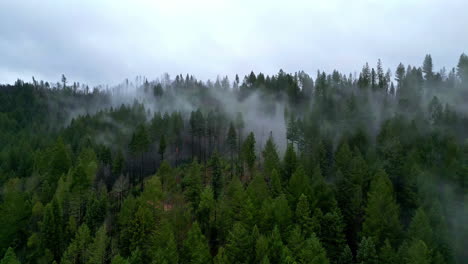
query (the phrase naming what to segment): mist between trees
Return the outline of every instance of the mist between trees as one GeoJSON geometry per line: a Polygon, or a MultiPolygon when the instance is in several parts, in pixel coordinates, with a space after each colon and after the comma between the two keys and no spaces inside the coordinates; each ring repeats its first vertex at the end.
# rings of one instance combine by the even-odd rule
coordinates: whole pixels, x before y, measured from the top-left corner
{"type": "Polygon", "coordinates": [[[385,70],[380,59],[375,68],[365,64],[358,76],[318,71],[314,78],[302,71],[292,74],[281,71],[271,76],[252,72],[241,79],[237,75],[232,82],[226,77],[204,82],[190,75],[164,76],[155,80],[139,77],[111,87],[98,86],[92,89],[82,84],[69,82],[65,75],[56,84],[35,80],[0,86],[0,182],[2,186],[0,213],[0,252],[4,257],[1,263],[349,263],[464,263],[468,257],[465,250],[468,246],[468,140],[468,56],[461,55],[457,66],[450,70],[434,71],[431,56],[427,54],[421,67],[399,65],[395,71],[385,70]]]}

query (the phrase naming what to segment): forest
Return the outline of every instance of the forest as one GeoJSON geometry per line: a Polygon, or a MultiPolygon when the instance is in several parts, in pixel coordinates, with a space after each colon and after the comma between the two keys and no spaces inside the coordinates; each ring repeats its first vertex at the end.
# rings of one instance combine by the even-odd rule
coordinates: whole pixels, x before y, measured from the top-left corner
{"type": "Polygon", "coordinates": [[[162,76],[153,80],[140,76],[117,85],[92,87],[68,80],[64,74],[58,82],[17,80],[14,84],[0,84],[0,264],[34,263],[75,264],[205,263],[222,264],[235,263],[388,264],[417,264],[468,263],[468,55],[462,54],[454,68],[434,70],[432,58],[428,53],[417,66],[399,64],[397,68],[386,70],[380,60],[374,65],[365,64],[360,72],[352,74],[318,72],[312,76],[305,72],[288,73],[281,70],[273,75],[252,72],[242,77],[219,77],[214,81],[202,81],[191,75],[162,76]]]}

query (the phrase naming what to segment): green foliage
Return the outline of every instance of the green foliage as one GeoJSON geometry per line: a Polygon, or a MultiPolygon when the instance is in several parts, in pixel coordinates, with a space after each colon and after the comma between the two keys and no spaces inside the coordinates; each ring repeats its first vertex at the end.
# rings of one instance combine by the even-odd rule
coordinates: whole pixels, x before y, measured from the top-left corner
{"type": "Polygon", "coordinates": [[[280,161],[275,142],[274,142],[272,134],[271,133],[266,143],[264,149],[262,152],[263,160],[263,165],[266,178],[271,179],[273,175],[271,175],[273,170],[279,171],[280,169],[280,161]]]}
{"type": "Polygon", "coordinates": [[[200,200],[200,195],[202,191],[202,185],[201,166],[195,161],[193,161],[189,168],[188,173],[184,178],[185,194],[186,199],[190,202],[192,207],[193,211],[196,211],[200,200]]]}
{"type": "Polygon", "coordinates": [[[284,157],[282,167],[282,182],[284,183],[288,182],[292,175],[296,170],[297,163],[297,159],[293,144],[288,144],[284,157]]]}
{"type": "Polygon", "coordinates": [[[418,264],[431,263],[430,251],[424,242],[420,240],[413,240],[410,244],[408,248],[404,258],[406,261],[406,263],[413,264],[418,264]]]}
{"type": "Polygon", "coordinates": [[[69,264],[76,263],[88,263],[89,259],[89,252],[90,246],[92,242],[92,237],[91,237],[89,228],[84,224],[77,230],[75,237],[71,242],[68,247],[65,251],[60,262],[66,264],[71,263],[69,264]]]}
{"type": "Polygon", "coordinates": [[[0,264],[19,264],[22,263],[18,260],[14,251],[11,247],[9,247],[6,252],[3,258],[0,262],[0,264]]]}
{"type": "Polygon", "coordinates": [[[295,172],[294,172],[289,180],[289,183],[288,190],[291,195],[291,200],[294,204],[298,200],[301,194],[306,194],[304,195],[310,196],[311,194],[311,186],[309,178],[307,177],[305,172],[302,166],[299,166],[295,172]]]}
{"type": "Polygon", "coordinates": [[[323,264],[328,264],[329,262],[324,249],[321,245],[319,240],[313,233],[310,238],[306,239],[302,248],[299,252],[297,258],[298,263],[302,263],[323,264]]]}
{"type": "Polygon", "coordinates": [[[57,199],[53,199],[53,201],[46,206],[43,218],[41,225],[41,231],[43,240],[43,244],[51,251],[55,260],[60,260],[62,253],[65,248],[64,241],[64,222],[63,217],[62,208],[60,204],[57,199]]]}
{"type": "Polygon", "coordinates": [[[254,135],[252,131],[246,138],[243,143],[242,148],[242,155],[250,171],[252,171],[254,167],[256,159],[255,148],[255,143],[256,143],[254,135]]]}
{"type": "Polygon", "coordinates": [[[346,245],[343,250],[339,257],[338,258],[337,263],[340,264],[352,264],[354,263],[353,259],[353,255],[351,251],[351,250],[348,245],[346,245]]]}
{"type": "Polygon", "coordinates": [[[320,230],[319,237],[321,242],[323,246],[326,250],[330,260],[335,261],[340,254],[342,250],[346,244],[344,233],[344,226],[342,216],[339,209],[335,207],[335,209],[327,213],[320,218],[320,230]]]}
{"type": "Polygon", "coordinates": [[[105,264],[107,261],[107,249],[109,241],[109,240],[106,233],[105,226],[101,226],[97,231],[93,241],[91,244],[89,248],[89,258],[88,263],[93,264],[105,264]]]}
{"type": "Polygon", "coordinates": [[[359,245],[359,250],[358,248],[356,259],[357,259],[357,263],[362,264],[377,264],[378,262],[378,257],[376,251],[375,245],[372,238],[363,237],[359,245]]]}
{"type": "Polygon", "coordinates": [[[26,193],[22,191],[20,178],[12,178],[3,186],[2,199],[0,206],[0,248],[6,249],[15,238],[16,235],[26,226],[31,210],[31,206],[26,193]]]}
{"type": "Polygon", "coordinates": [[[427,55],[421,67],[397,65],[394,84],[379,59],[375,68],[366,63],[358,77],[348,76],[335,71],[331,73],[319,72],[314,80],[303,71],[291,75],[281,70],[275,76],[251,72],[242,82],[237,75],[232,90],[227,76],[212,82],[202,82],[189,75],[150,81],[140,77],[112,88],[92,91],[65,78],[57,85],[34,80],[30,83],[19,80],[14,85],[0,85],[0,248],[4,258],[1,263],[105,263],[354,263],[464,263],[466,257],[467,223],[468,149],[466,139],[467,118],[462,104],[466,98],[468,59],[463,54],[455,70],[435,72],[431,55],[427,55]],[[122,105],[116,105],[113,96],[134,85],[140,96],[136,99],[121,98],[122,105]],[[278,109],[284,109],[284,124],[277,121],[278,109]],[[278,126],[286,126],[286,138],[278,138],[282,133],[278,126]]]}
{"type": "Polygon", "coordinates": [[[211,262],[211,256],[210,256],[208,244],[205,237],[201,232],[200,228],[197,222],[194,222],[187,235],[187,237],[184,241],[183,246],[183,261],[186,263],[202,264],[211,262]]]}
{"type": "Polygon", "coordinates": [[[307,197],[303,194],[301,194],[297,203],[295,214],[295,218],[297,223],[301,229],[304,234],[309,235],[311,232],[312,224],[311,213],[307,197]]]}
{"type": "Polygon", "coordinates": [[[129,262],[125,259],[119,255],[117,255],[113,258],[112,263],[113,264],[129,264],[129,262]]]}
{"type": "Polygon", "coordinates": [[[254,244],[252,240],[251,233],[240,223],[235,223],[228,237],[226,247],[226,253],[231,264],[232,263],[247,263],[251,262],[251,258],[253,255],[254,244]]]}
{"type": "Polygon", "coordinates": [[[174,233],[171,227],[168,223],[164,223],[157,231],[154,237],[153,250],[154,253],[152,258],[154,263],[178,263],[179,259],[179,255],[175,238],[174,233]]]}
{"type": "Polygon", "coordinates": [[[372,237],[378,247],[382,245],[385,239],[389,239],[391,243],[396,243],[399,237],[401,230],[401,226],[399,220],[399,207],[395,200],[392,185],[385,172],[381,171],[377,173],[377,174],[371,184],[366,211],[366,217],[363,226],[363,236],[372,237]]]}

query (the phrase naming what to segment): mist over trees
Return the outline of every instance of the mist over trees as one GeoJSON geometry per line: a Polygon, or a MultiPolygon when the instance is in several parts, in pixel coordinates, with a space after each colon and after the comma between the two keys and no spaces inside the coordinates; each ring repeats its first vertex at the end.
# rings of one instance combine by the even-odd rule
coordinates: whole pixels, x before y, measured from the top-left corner
{"type": "Polygon", "coordinates": [[[468,55],[462,54],[455,68],[435,71],[431,55],[426,55],[420,66],[399,64],[395,70],[386,69],[380,60],[373,66],[366,63],[358,75],[318,71],[313,77],[304,72],[288,73],[281,70],[273,76],[252,72],[243,77],[236,75],[232,81],[227,76],[204,82],[190,75],[164,76],[153,81],[141,76],[112,87],[90,87],[68,80],[64,74],[57,83],[34,80],[0,85],[0,263],[337,263],[464,263],[468,258],[468,111],[468,55]]]}

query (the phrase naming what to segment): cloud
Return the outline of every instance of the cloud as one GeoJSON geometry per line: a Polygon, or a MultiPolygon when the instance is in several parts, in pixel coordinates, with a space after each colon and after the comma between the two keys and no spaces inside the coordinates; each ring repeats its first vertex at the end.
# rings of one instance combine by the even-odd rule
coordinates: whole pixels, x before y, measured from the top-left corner
{"type": "Polygon", "coordinates": [[[381,57],[385,67],[395,68],[400,61],[420,66],[425,53],[432,53],[436,68],[456,65],[458,57],[468,45],[468,21],[463,14],[468,8],[468,2],[461,0],[437,1],[433,0],[423,1],[414,0],[374,1],[369,0],[347,1],[342,0],[322,1],[216,1],[212,0],[190,1],[177,0],[169,1],[93,1],[89,0],[81,1],[24,0],[20,1],[1,1],[0,6],[0,82],[12,82],[18,77],[30,80],[32,75],[49,80],[58,80],[63,72],[69,79],[94,84],[119,82],[125,78],[143,75],[154,78],[165,72],[172,74],[191,73],[202,79],[215,78],[217,74],[246,74],[251,70],[274,74],[281,68],[287,71],[304,70],[312,74],[318,69],[329,71],[336,69],[346,72],[358,71],[367,60],[373,65],[381,57]]]}

